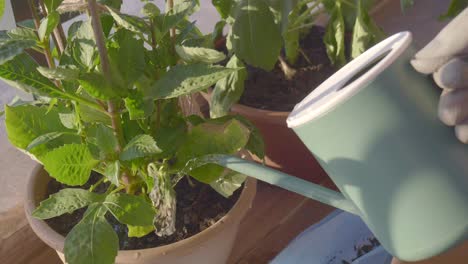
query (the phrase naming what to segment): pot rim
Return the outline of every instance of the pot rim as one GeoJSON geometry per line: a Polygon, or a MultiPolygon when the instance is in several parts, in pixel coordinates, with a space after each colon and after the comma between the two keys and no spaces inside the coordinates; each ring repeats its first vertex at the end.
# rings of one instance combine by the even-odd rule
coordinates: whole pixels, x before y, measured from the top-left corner
{"type": "MultiPolygon", "coordinates": [[[[231,108],[231,112],[242,115],[248,117],[252,117],[259,120],[265,120],[269,122],[267,123],[272,123],[280,125],[286,126],[286,120],[291,111],[278,111],[261,109],[248,106],[239,103],[235,103],[231,108]]],[[[209,103],[211,98],[212,92],[212,88],[208,88],[207,92],[200,92],[203,98],[209,103]]]]}
{"type": "MultiPolygon", "coordinates": [[[[166,245],[157,247],[132,250],[118,250],[118,256],[124,258],[133,256],[137,253],[142,254],[151,251],[153,255],[155,253],[167,254],[182,247],[185,251],[197,246],[201,242],[209,239],[224,229],[222,227],[240,222],[247,212],[252,206],[256,191],[256,180],[248,176],[243,189],[239,198],[227,214],[210,227],[188,238],[166,245]]],[[[31,173],[27,184],[24,205],[25,212],[29,223],[31,227],[38,236],[42,240],[56,251],[63,252],[65,237],[61,235],[51,228],[44,220],[37,219],[31,216],[33,211],[39,203],[38,199],[43,197],[36,196],[36,188],[38,180],[44,172],[49,177],[42,165],[37,164],[31,173]]]]}

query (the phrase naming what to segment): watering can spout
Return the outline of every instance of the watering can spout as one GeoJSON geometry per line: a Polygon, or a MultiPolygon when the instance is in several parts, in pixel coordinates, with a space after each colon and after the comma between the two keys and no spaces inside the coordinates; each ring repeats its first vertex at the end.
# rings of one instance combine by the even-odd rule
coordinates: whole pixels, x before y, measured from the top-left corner
{"type": "Polygon", "coordinates": [[[257,179],[299,194],[312,199],[360,216],[359,211],[354,204],[354,203],[347,199],[340,193],[331,190],[324,187],[301,179],[276,170],[270,168],[257,163],[233,156],[223,155],[217,155],[213,162],[224,167],[257,179]]]}

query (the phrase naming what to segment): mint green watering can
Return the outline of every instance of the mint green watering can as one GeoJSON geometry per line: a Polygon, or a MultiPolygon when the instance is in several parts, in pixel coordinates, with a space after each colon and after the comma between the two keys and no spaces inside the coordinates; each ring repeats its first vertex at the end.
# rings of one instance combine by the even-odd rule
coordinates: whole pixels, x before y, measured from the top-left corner
{"type": "Polygon", "coordinates": [[[409,63],[414,51],[410,44],[412,38],[410,32],[402,32],[386,39],[346,65],[316,89],[294,108],[287,122],[320,163],[339,189],[340,193],[243,159],[229,156],[216,156],[212,162],[360,216],[379,240],[386,250],[401,260],[414,261],[428,258],[441,253],[468,239],[468,146],[458,142],[451,128],[445,126],[438,120],[437,107],[439,92],[428,78],[414,71],[409,63]]]}

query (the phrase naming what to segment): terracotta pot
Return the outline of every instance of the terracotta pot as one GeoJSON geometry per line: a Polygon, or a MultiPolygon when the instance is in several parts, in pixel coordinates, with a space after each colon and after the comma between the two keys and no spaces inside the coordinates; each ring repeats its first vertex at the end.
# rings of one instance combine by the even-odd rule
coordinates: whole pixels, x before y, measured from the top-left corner
{"type": "MultiPolygon", "coordinates": [[[[265,164],[270,167],[275,168],[292,175],[317,183],[321,183],[328,177],[313,156],[292,130],[287,127],[286,120],[290,112],[272,111],[258,109],[239,104],[235,104],[231,109],[231,112],[242,115],[254,123],[261,133],[265,142],[265,164]]],[[[261,161],[255,157],[256,161],[261,161]]]]}
{"type": "MultiPolygon", "coordinates": [[[[116,263],[131,263],[138,264],[142,263],[161,264],[175,264],[198,263],[215,264],[226,263],[234,243],[240,222],[250,208],[256,192],[256,181],[250,177],[246,182],[239,199],[231,210],[223,218],[207,229],[191,237],[169,245],[141,250],[125,250],[119,251],[116,259],[116,263]]],[[[45,198],[47,185],[50,179],[47,173],[42,166],[37,166],[31,174],[27,187],[25,203],[25,210],[30,225],[39,238],[51,247],[56,250],[60,258],[64,260],[63,252],[64,242],[65,238],[56,232],[43,221],[33,218],[31,214],[38,204],[45,198]]]]}

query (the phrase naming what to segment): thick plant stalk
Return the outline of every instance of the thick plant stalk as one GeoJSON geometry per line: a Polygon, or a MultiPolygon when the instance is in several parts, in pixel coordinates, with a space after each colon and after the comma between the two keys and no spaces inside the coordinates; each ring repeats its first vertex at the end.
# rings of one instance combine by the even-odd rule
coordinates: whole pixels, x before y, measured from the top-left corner
{"type": "MultiPolygon", "coordinates": [[[[110,83],[112,80],[110,65],[107,49],[105,45],[105,40],[103,32],[101,23],[99,17],[96,0],[88,0],[88,8],[89,14],[91,21],[100,59],[102,71],[106,80],[110,83]]],[[[124,144],[123,133],[121,122],[120,114],[118,110],[117,106],[111,99],[107,103],[107,112],[111,119],[111,122],[114,134],[117,138],[118,142],[116,149],[117,154],[121,153],[124,144]]],[[[123,171],[122,175],[122,179],[126,186],[127,192],[131,192],[132,178],[128,172],[123,171]]]]}

